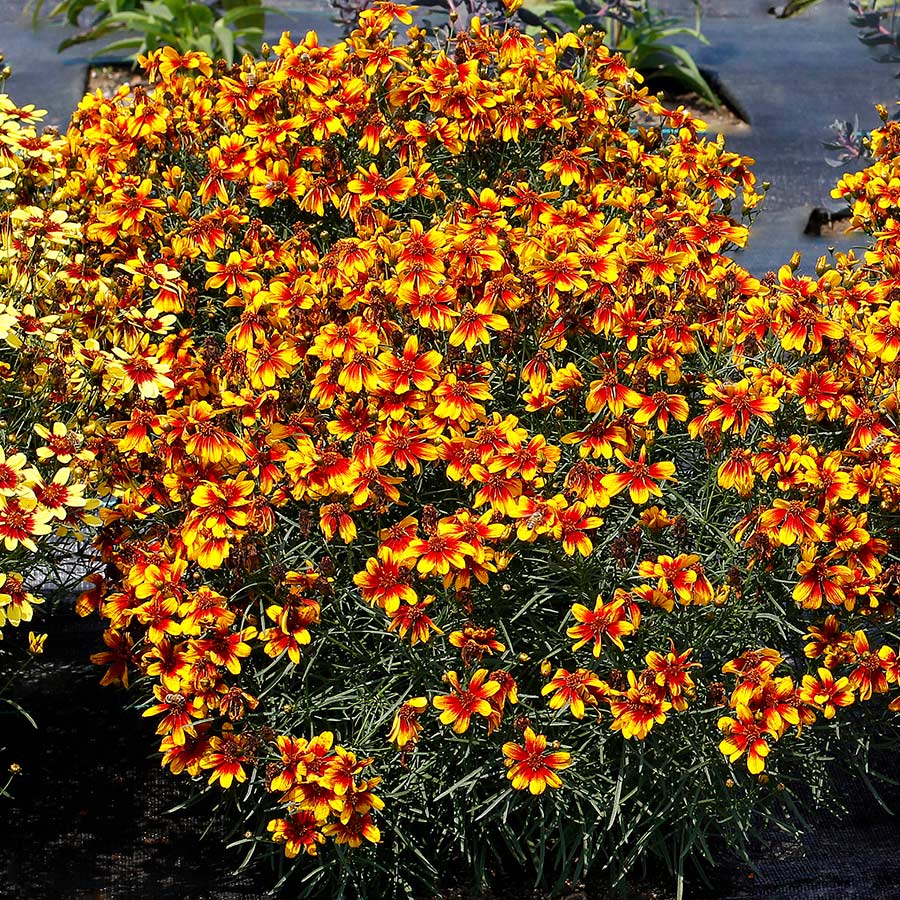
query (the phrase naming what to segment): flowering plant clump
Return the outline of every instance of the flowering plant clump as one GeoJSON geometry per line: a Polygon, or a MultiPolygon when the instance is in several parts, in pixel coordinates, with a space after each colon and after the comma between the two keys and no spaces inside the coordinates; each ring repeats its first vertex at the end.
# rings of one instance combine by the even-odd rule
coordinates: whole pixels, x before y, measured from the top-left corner
{"type": "MultiPolygon", "coordinates": [[[[54,303],[72,312],[65,336],[92,392],[98,491],[109,492],[96,545],[107,567],[78,603],[105,619],[104,683],[133,684],[156,727],[163,766],[225,792],[253,849],[280,843],[311,889],[334,877],[377,895],[466,866],[479,878],[499,863],[550,881],[608,868],[616,878],[651,851],[678,873],[716,831],[741,844],[756,816],[791,807],[843,741],[884,729],[899,676],[892,621],[897,577],[896,353],[889,243],[864,265],[848,255],[810,279],[787,266],[759,282],[724,254],[748,236],[730,212],[758,204],[750,161],[701,136],[702,123],[659,105],[589,31],[538,44],[513,28],[473,27],[436,47],[410,24],[407,8],[383,2],[364,12],[349,39],[331,48],[286,36],[260,60],[227,67],[195,52],[154,51],[143,62],[155,87],[85,97],[53,165],[53,206],[79,227],[65,240],[54,303]]],[[[45,285],[26,255],[16,271],[45,285]]]]}
{"type": "MultiPolygon", "coordinates": [[[[93,495],[95,460],[87,415],[93,397],[85,382],[85,365],[77,359],[67,332],[75,313],[65,300],[66,284],[78,276],[64,269],[64,247],[78,235],[79,227],[53,199],[64,140],[50,130],[38,135],[35,125],[44,111],[15,106],[5,94],[0,94],[0,640],[0,694],[4,693],[31,657],[41,653],[47,636],[39,631],[34,615],[52,589],[77,589],[83,571],[72,571],[72,538],[83,539],[84,527],[101,523],[91,511],[101,502],[93,495]]],[[[9,696],[0,699],[22,711],[9,696]]]]}

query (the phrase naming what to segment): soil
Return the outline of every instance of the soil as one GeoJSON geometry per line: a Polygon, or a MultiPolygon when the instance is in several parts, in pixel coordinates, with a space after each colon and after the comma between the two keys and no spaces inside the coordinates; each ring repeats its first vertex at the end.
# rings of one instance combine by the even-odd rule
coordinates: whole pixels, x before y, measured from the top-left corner
{"type": "Polygon", "coordinates": [[[89,68],[87,73],[86,90],[91,93],[95,93],[98,89],[107,97],[111,97],[120,86],[127,84],[133,87],[140,85],[148,88],[149,83],[142,71],[127,64],[120,65],[106,65],[89,68]]]}

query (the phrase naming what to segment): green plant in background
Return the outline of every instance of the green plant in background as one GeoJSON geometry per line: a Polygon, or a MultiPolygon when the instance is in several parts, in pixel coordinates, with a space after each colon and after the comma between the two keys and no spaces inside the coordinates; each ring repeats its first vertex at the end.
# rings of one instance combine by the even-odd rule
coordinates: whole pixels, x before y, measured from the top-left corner
{"type": "Polygon", "coordinates": [[[788,18],[819,2],[819,0],[790,0],[783,6],[770,8],[769,12],[779,18],[788,18]]]}
{"type": "MultiPolygon", "coordinates": [[[[188,0],[61,0],[45,17],[49,20],[63,20],[73,26],[82,27],[86,17],[89,21],[85,29],[60,43],[58,50],[122,35],[119,39],[102,45],[96,54],[117,54],[127,51],[130,60],[162,46],[170,46],[180,53],[199,51],[224,59],[230,64],[241,54],[254,51],[262,40],[266,11],[259,0],[213,0],[207,3],[188,0]]],[[[36,27],[41,20],[45,0],[36,0],[32,18],[36,27]]]]}
{"type": "Polygon", "coordinates": [[[692,91],[717,107],[720,101],[688,50],[672,40],[683,35],[707,43],[700,30],[700,7],[695,3],[696,17],[693,27],[686,25],[676,17],[665,15],[651,6],[648,0],[527,0],[520,14],[525,23],[545,28],[558,33],[565,30],[575,31],[585,24],[605,32],[608,46],[623,55],[629,66],[639,72],[649,83],[674,82],[686,90],[692,91]]]}

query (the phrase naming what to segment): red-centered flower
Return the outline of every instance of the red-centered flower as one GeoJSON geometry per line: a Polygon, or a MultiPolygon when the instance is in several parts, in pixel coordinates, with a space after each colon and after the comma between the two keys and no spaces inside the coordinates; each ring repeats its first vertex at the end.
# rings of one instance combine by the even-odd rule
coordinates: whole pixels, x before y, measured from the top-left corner
{"type": "Polygon", "coordinates": [[[548,788],[559,788],[562,783],[556,771],[569,767],[572,762],[570,753],[560,751],[547,752],[547,738],[543,735],[536,735],[529,726],[524,732],[524,746],[511,742],[505,743],[502,748],[507,768],[507,778],[511,780],[513,788],[517,790],[528,790],[534,795],[541,795],[548,788]]]}
{"type": "Polygon", "coordinates": [[[168,767],[172,774],[178,775],[186,771],[190,776],[195,777],[200,774],[202,760],[205,756],[209,748],[209,739],[206,734],[209,728],[209,724],[197,723],[196,728],[198,733],[196,737],[187,736],[184,744],[175,744],[171,735],[165,735],[160,744],[159,751],[162,755],[161,765],[168,767]]]}
{"type": "Polygon", "coordinates": [[[195,70],[207,77],[212,77],[212,65],[209,56],[201,51],[189,50],[182,54],[172,47],[166,47],[158,51],[159,55],[156,60],[160,76],[166,81],[171,79],[179,70],[191,71],[195,70]]]}
{"type": "Polygon", "coordinates": [[[370,558],[366,564],[366,571],[354,574],[354,583],[359,587],[363,599],[382,608],[389,615],[397,611],[402,603],[415,604],[417,600],[416,593],[409,583],[409,570],[403,566],[387,551],[384,558],[370,558]]]}
{"type": "Polygon", "coordinates": [[[451,568],[458,570],[464,568],[466,557],[473,557],[475,552],[472,545],[453,536],[455,531],[449,523],[441,522],[427,540],[418,540],[413,545],[418,560],[416,566],[418,572],[426,575],[430,574],[447,575],[451,568]]]}
{"type": "Polygon", "coordinates": [[[819,558],[813,545],[802,549],[802,559],[797,565],[796,569],[801,578],[794,588],[792,594],[794,600],[805,609],[818,609],[824,604],[840,606],[848,602],[853,602],[848,591],[854,580],[853,572],[848,566],[831,563],[831,555],[819,558]]]}
{"type": "Polygon", "coordinates": [[[658,555],[655,560],[644,560],[639,564],[638,573],[642,578],[658,578],[657,589],[664,593],[670,590],[674,590],[680,602],[686,604],[691,602],[694,586],[698,578],[698,574],[694,567],[699,561],[699,556],[695,555],[680,554],[675,558],[665,555],[658,555]]]}
{"type": "Polygon", "coordinates": [[[344,325],[330,323],[326,324],[320,329],[308,354],[312,356],[317,356],[323,360],[340,359],[346,362],[352,360],[357,353],[368,354],[378,346],[379,339],[376,328],[357,315],[344,325]]]}
{"type": "Polygon", "coordinates": [[[378,553],[379,558],[391,558],[395,560],[403,560],[415,558],[418,551],[414,548],[414,543],[418,538],[418,520],[412,516],[406,516],[400,521],[391,526],[381,529],[378,534],[380,542],[378,553]]]}
{"type": "Polygon", "coordinates": [[[332,836],[337,844],[346,844],[353,849],[361,846],[364,840],[374,843],[380,842],[380,831],[374,824],[369,813],[362,814],[354,813],[345,821],[332,822],[323,828],[323,835],[332,836]]]}
{"type": "Polygon", "coordinates": [[[803,676],[799,699],[823,712],[826,718],[833,718],[836,713],[838,707],[845,707],[851,705],[855,698],[849,678],[845,677],[835,680],[833,673],[827,668],[822,667],[817,670],[818,678],[811,675],[803,676]]]}
{"type": "Polygon", "coordinates": [[[763,511],[759,518],[758,529],[776,543],[788,546],[805,541],[820,541],[822,537],[822,528],[817,522],[819,511],[802,500],[786,500],[779,498],[774,500],[771,507],[763,511]]]}
{"type": "Polygon", "coordinates": [[[487,504],[494,510],[507,515],[513,515],[518,506],[517,499],[521,494],[523,485],[522,480],[510,467],[505,466],[502,460],[496,460],[488,466],[477,463],[471,467],[470,474],[481,486],[477,492],[473,505],[477,509],[487,504]]]}
{"type": "Polygon", "coordinates": [[[49,522],[54,517],[51,510],[40,508],[34,496],[25,495],[20,497],[8,497],[0,496],[0,536],[7,551],[14,551],[19,544],[34,553],[37,552],[37,546],[33,538],[51,533],[52,528],[49,522]]]}
{"type": "MultiPolygon", "coordinates": [[[[804,302],[795,297],[779,297],[776,315],[778,321],[777,330],[783,349],[796,351],[800,353],[809,352],[818,354],[822,351],[823,339],[838,340],[844,335],[844,327],[840,322],[828,320],[820,310],[816,302],[804,302]]],[[[815,282],[810,281],[811,286],[815,290],[815,282]]]]}
{"type": "Polygon", "coordinates": [[[559,447],[548,445],[545,437],[539,434],[527,439],[517,436],[511,436],[507,446],[501,449],[495,462],[490,464],[490,468],[505,467],[510,473],[520,475],[525,481],[534,482],[540,473],[549,473],[555,470],[561,454],[559,447]]]}
{"type": "Polygon", "coordinates": [[[157,643],[165,639],[166,635],[178,636],[181,632],[181,625],[178,619],[178,602],[176,598],[157,595],[150,600],[129,610],[139,622],[147,627],[147,636],[151,643],[157,643]]]}
{"type": "Polygon", "coordinates": [[[286,378],[293,372],[301,358],[292,340],[282,340],[275,342],[263,342],[249,349],[246,354],[246,363],[251,386],[259,391],[274,387],[278,380],[286,378]]]}
{"type": "Polygon", "coordinates": [[[733,447],[725,461],[718,467],[717,474],[718,485],[724,489],[735,489],[741,497],[748,497],[752,491],[755,479],[755,474],[753,466],[753,452],[741,447],[733,447]]]}
{"type": "Polygon", "coordinates": [[[195,509],[193,516],[197,524],[215,529],[224,528],[230,525],[241,528],[246,526],[248,521],[248,509],[255,486],[253,481],[243,472],[235,479],[226,479],[219,483],[208,481],[203,482],[191,493],[191,503],[195,509]]]}
{"type": "Polygon", "coordinates": [[[719,215],[710,215],[697,224],[683,227],[679,230],[680,235],[687,241],[702,247],[709,252],[718,253],[726,242],[740,246],[744,246],[748,236],[748,228],[732,222],[729,218],[719,215]]]}
{"type": "Polygon", "coordinates": [[[871,650],[864,630],[856,630],[853,640],[853,648],[856,654],[855,667],[849,675],[849,682],[858,692],[860,701],[868,701],[874,693],[883,693],[887,691],[889,680],[896,680],[896,657],[888,647],[883,647],[877,652],[871,650]],[[892,673],[894,678],[889,678],[892,673]]]}
{"type": "Polygon", "coordinates": [[[157,735],[171,735],[173,743],[177,745],[184,745],[186,735],[195,736],[196,732],[191,718],[201,718],[203,714],[189,702],[188,697],[180,691],[171,691],[162,685],[155,685],[153,691],[158,702],[143,712],[143,717],[159,715],[163,716],[158,725],[156,731],[157,735]]]}
{"type": "Polygon", "coordinates": [[[190,668],[185,645],[164,639],[143,654],[141,659],[144,673],[152,677],[158,677],[165,688],[170,691],[178,691],[189,674],[190,668]]]}
{"type": "Polygon", "coordinates": [[[230,627],[237,615],[228,608],[228,602],[226,598],[205,585],[201,585],[196,591],[189,595],[188,601],[180,606],[179,613],[182,617],[182,633],[186,635],[199,635],[205,627],[230,627]]]}
{"type": "Polygon", "coordinates": [[[743,754],[747,753],[747,766],[750,774],[760,774],[765,766],[765,760],[770,750],[768,738],[777,738],[777,715],[771,712],[757,717],[746,705],[737,705],[736,718],[728,717],[721,717],[718,722],[718,728],[726,735],[719,745],[720,750],[732,762],[736,762],[743,754]]]}
{"type": "Polygon", "coordinates": [[[308,742],[302,738],[295,738],[288,736],[277,736],[276,745],[280,755],[280,761],[275,765],[278,770],[269,783],[270,791],[288,791],[307,774],[307,764],[311,757],[308,748],[308,742]]]}
{"type": "Polygon", "coordinates": [[[789,382],[790,391],[802,402],[805,415],[810,418],[818,420],[833,410],[839,410],[841,396],[844,390],[839,380],[831,372],[802,368],[789,382]]]}
{"type": "Polygon", "coordinates": [[[643,396],[632,388],[619,382],[620,373],[613,369],[609,369],[601,378],[591,382],[589,392],[585,402],[585,407],[588,413],[598,413],[607,408],[612,416],[617,417],[622,415],[626,406],[633,408],[639,408],[643,402],[643,396]]]}
{"type": "Polygon", "coordinates": [[[401,638],[409,636],[411,645],[421,642],[425,643],[429,640],[432,632],[443,634],[442,630],[433,621],[426,611],[435,599],[433,595],[428,595],[420,602],[400,604],[396,610],[387,614],[391,621],[388,627],[389,632],[398,632],[401,638]]]}
{"type": "Polygon", "coordinates": [[[433,415],[437,418],[465,424],[485,415],[485,407],[476,401],[491,399],[490,389],[486,383],[461,379],[453,373],[448,373],[435,388],[432,395],[436,403],[433,415]]]}
{"type": "MultiPolygon", "coordinates": [[[[246,459],[246,453],[240,440],[225,427],[216,426],[216,421],[225,414],[225,410],[214,410],[210,404],[204,401],[194,401],[186,408],[170,414],[170,431],[167,439],[173,444],[177,436],[183,440],[186,451],[197,458],[203,464],[216,464],[225,461],[240,463],[246,459]]],[[[148,424],[153,424],[156,417],[149,415],[148,424]]]]}
{"type": "Polygon", "coordinates": [[[750,695],[747,706],[757,716],[769,716],[776,737],[781,737],[789,725],[797,725],[798,731],[803,727],[800,716],[803,705],[799,700],[798,692],[790,675],[768,679],[750,695]]]}
{"type": "Polygon", "coordinates": [[[346,545],[356,539],[357,531],[354,521],[342,503],[331,503],[320,506],[320,526],[325,538],[329,543],[337,532],[346,545]]]}
{"type": "Polygon", "coordinates": [[[645,658],[649,671],[655,676],[656,684],[666,689],[674,708],[679,711],[683,711],[687,706],[687,699],[693,696],[695,692],[695,685],[689,673],[690,668],[699,666],[699,663],[687,661],[694,649],[689,649],[680,654],[675,651],[674,643],[670,642],[671,648],[669,652],[664,655],[655,651],[650,651],[645,658]]]}
{"type": "Polygon", "coordinates": [[[580,603],[573,604],[572,615],[579,624],[567,628],[567,636],[576,640],[572,648],[574,652],[593,640],[593,655],[599,658],[602,648],[602,640],[605,635],[621,650],[625,650],[621,638],[632,633],[636,626],[626,618],[625,599],[617,599],[605,604],[598,595],[593,611],[580,603]]]}
{"type": "Polygon", "coordinates": [[[291,171],[286,160],[277,160],[271,167],[266,170],[255,169],[251,178],[250,196],[258,202],[261,207],[271,206],[278,200],[288,198],[299,202],[305,193],[311,181],[307,171],[301,168],[291,171]]]}
{"type": "Polygon", "coordinates": [[[436,351],[419,352],[419,341],[415,335],[411,335],[406,341],[401,355],[387,350],[377,358],[381,366],[379,377],[384,387],[395,394],[403,394],[413,389],[429,391],[440,378],[441,355],[436,351]]]}
{"type": "Polygon", "coordinates": [[[321,822],[313,811],[301,809],[289,814],[286,818],[275,819],[268,822],[267,829],[271,834],[272,841],[276,843],[283,843],[285,848],[285,854],[287,858],[294,858],[302,851],[311,856],[317,856],[318,844],[324,843],[325,838],[319,829],[321,822]]]}
{"type": "Polygon", "coordinates": [[[732,696],[732,704],[736,706],[741,704],[746,705],[754,693],[769,680],[776,667],[784,661],[782,656],[776,650],[769,648],[763,648],[756,650],[750,650],[731,660],[722,667],[723,674],[734,674],[738,676],[738,682],[732,696]]]}
{"type": "Polygon", "coordinates": [[[231,632],[225,628],[218,628],[211,637],[193,640],[189,656],[191,660],[207,659],[216,666],[222,666],[235,675],[240,673],[241,669],[240,659],[250,656],[252,648],[248,642],[258,635],[255,627],[249,626],[238,632],[231,632]]]}
{"type": "Polygon", "coordinates": [[[488,734],[492,733],[502,720],[503,711],[507,701],[512,705],[518,705],[518,686],[516,680],[508,670],[494,670],[489,677],[489,681],[495,682],[500,685],[500,689],[490,700],[494,712],[489,721],[488,734]]]}
{"type": "Polygon", "coordinates": [[[407,750],[416,743],[422,728],[419,718],[429,705],[426,697],[414,697],[404,702],[395,715],[388,737],[389,742],[394,743],[400,751],[407,750]]]}
{"type": "Polygon", "coordinates": [[[563,444],[578,444],[579,456],[596,458],[601,456],[610,459],[615,449],[628,447],[628,438],[625,430],[622,426],[614,424],[612,420],[602,419],[590,424],[584,429],[566,434],[560,439],[563,444]]]}
{"type": "MultiPolygon", "coordinates": [[[[333,813],[342,823],[346,823],[355,815],[363,816],[374,809],[379,810],[384,809],[384,802],[370,790],[381,782],[381,778],[370,778],[351,782],[346,791],[338,795],[331,803],[333,813]]],[[[371,763],[371,758],[364,763],[371,763]]]]}
{"type": "Polygon", "coordinates": [[[435,697],[433,701],[435,707],[442,710],[440,721],[446,725],[452,725],[454,732],[460,734],[465,732],[469,727],[471,716],[476,714],[487,718],[491,717],[492,709],[489,699],[499,691],[501,686],[498,682],[488,680],[488,670],[480,669],[475,672],[466,688],[461,687],[456,671],[449,671],[444,678],[451,685],[452,693],[435,697]]]}
{"type": "Polygon", "coordinates": [[[658,686],[652,677],[638,679],[630,669],[627,674],[629,686],[626,691],[611,695],[609,699],[610,709],[614,717],[610,726],[612,730],[620,731],[624,738],[642,740],[646,738],[654,724],[663,724],[672,705],[667,701],[665,689],[658,686]]]}
{"type": "Polygon", "coordinates": [[[837,617],[833,615],[829,615],[821,627],[810,626],[804,639],[807,643],[804,648],[805,656],[810,659],[824,657],[825,666],[830,669],[843,662],[849,661],[852,657],[853,634],[843,630],[837,617]]]}
{"type": "MultiPolygon", "coordinates": [[[[165,209],[165,202],[157,197],[150,196],[155,190],[153,182],[150,178],[145,178],[136,184],[134,178],[130,178],[122,186],[114,191],[108,203],[99,210],[97,218],[109,225],[114,223],[118,230],[134,232],[139,223],[159,221],[159,212],[165,209]]],[[[104,242],[112,243],[112,240],[104,242]]]]}
{"type": "Polygon", "coordinates": [[[893,363],[900,353],[900,308],[894,302],[889,307],[878,311],[867,321],[866,326],[865,344],[869,352],[877,356],[882,363],[887,364],[893,363]]]}
{"type": "Polygon", "coordinates": [[[286,651],[289,659],[295,664],[299,664],[301,657],[301,648],[311,642],[311,636],[308,626],[319,619],[319,603],[311,599],[305,599],[298,603],[288,603],[283,606],[274,604],[266,608],[266,615],[277,623],[275,627],[266,629],[260,633],[259,640],[265,642],[264,651],[268,656],[276,658],[286,651]]]}
{"type": "Polygon", "coordinates": [[[490,344],[490,333],[488,329],[498,332],[507,330],[509,326],[508,320],[504,317],[493,312],[493,302],[488,300],[481,300],[474,309],[469,303],[462,309],[456,326],[450,335],[449,342],[451,346],[465,345],[467,351],[471,352],[478,343],[490,344]]]}
{"type": "Polygon", "coordinates": [[[539,168],[545,173],[546,180],[556,176],[562,185],[580,184],[583,176],[587,174],[589,167],[589,163],[585,158],[593,152],[591,147],[584,146],[571,149],[564,145],[557,145],[553,150],[553,156],[539,168]]]}
{"type": "Polygon", "coordinates": [[[337,798],[335,792],[325,780],[316,777],[311,780],[298,782],[285,796],[281,798],[283,802],[294,803],[300,807],[313,813],[319,821],[325,821],[332,812],[332,804],[337,798]]]}
{"type": "Polygon", "coordinates": [[[213,290],[224,288],[227,294],[232,295],[236,293],[249,290],[252,286],[261,284],[263,278],[254,268],[257,262],[254,256],[245,250],[235,250],[230,252],[225,263],[221,263],[214,261],[207,261],[205,265],[206,270],[210,275],[205,284],[206,288],[213,290]]]}
{"type": "Polygon", "coordinates": [[[371,764],[372,758],[360,759],[353,753],[339,746],[335,750],[334,756],[330,760],[325,778],[338,796],[342,797],[352,790],[357,775],[367,766],[371,764]]]}
{"type": "Polygon", "coordinates": [[[587,515],[587,508],[583,502],[577,501],[568,508],[555,510],[552,533],[554,538],[561,540],[563,548],[567,555],[572,556],[577,551],[584,557],[589,556],[593,550],[593,544],[586,532],[595,530],[603,524],[603,520],[600,516],[587,515]]]}
{"type": "Polygon", "coordinates": [[[669,394],[663,391],[658,391],[651,395],[644,397],[640,405],[633,415],[635,423],[642,425],[648,424],[655,419],[656,425],[663,434],[667,433],[670,420],[673,418],[684,423],[688,417],[689,409],[685,396],[669,394]]]}
{"type": "Polygon", "coordinates": [[[859,449],[868,450],[876,441],[891,434],[882,414],[871,407],[868,402],[861,406],[854,397],[843,397],[844,419],[847,425],[852,427],[851,436],[846,445],[847,449],[859,449]]]}
{"type": "Polygon", "coordinates": [[[628,488],[631,501],[639,506],[649,501],[650,496],[661,497],[662,491],[657,482],[674,479],[675,467],[674,463],[668,461],[646,464],[646,448],[642,447],[637,460],[627,459],[621,451],[616,450],[616,455],[620,462],[625,465],[628,471],[623,473],[615,473],[604,476],[602,480],[603,487],[609,492],[610,496],[614,496],[628,488]]]}
{"type": "Polygon", "coordinates": [[[230,788],[235,780],[242,783],[248,778],[243,764],[248,761],[248,753],[242,736],[233,734],[230,730],[223,730],[221,737],[214,736],[210,738],[209,746],[200,763],[201,768],[213,770],[209,780],[210,785],[218,781],[221,787],[226,789],[230,788]]]}
{"type": "Polygon", "coordinates": [[[653,236],[648,236],[638,243],[628,244],[621,244],[618,249],[625,262],[639,267],[642,281],[650,283],[660,280],[668,284],[673,283],[679,271],[684,268],[690,258],[689,254],[684,252],[671,252],[656,246],[653,236]]]}
{"type": "Polygon", "coordinates": [[[774,421],[771,415],[780,405],[778,398],[771,396],[761,396],[751,385],[747,378],[735,383],[723,384],[712,382],[704,388],[708,398],[699,402],[708,410],[691,421],[687,427],[691,436],[696,438],[702,430],[711,425],[723,432],[733,430],[742,436],[746,434],[754,417],[759,419],[771,426],[774,421]]]}
{"type": "Polygon", "coordinates": [[[129,634],[113,629],[105,629],[103,636],[103,640],[108,649],[91,655],[90,659],[93,664],[109,666],[100,682],[101,686],[120,684],[127,689],[129,685],[129,668],[136,663],[136,656],[134,650],[134,642],[129,634]]]}
{"type": "Polygon", "coordinates": [[[584,718],[586,706],[597,706],[598,698],[608,692],[608,686],[592,671],[582,668],[570,672],[563,668],[558,668],[548,683],[541,690],[542,695],[552,694],[549,701],[549,708],[556,710],[569,708],[575,718],[580,719],[584,718]]]}
{"type": "Polygon", "coordinates": [[[421,462],[435,460],[439,452],[432,442],[430,433],[421,430],[415,422],[388,422],[375,438],[372,460],[375,466],[385,466],[392,462],[403,471],[409,466],[417,476],[422,471],[421,462]]]}
{"type": "Polygon", "coordinates": [[[33,482],[37,472],[31,468],[27,469],[27,457],[22,453],[15,453],[6,458],[4,447],[0,447],[0,496],[7,497],[13,497],[33,482]]]}
{"type": "Polygon", "coordinates": [[[541,259],[532,266],[530,273],[540,287],[549,288],[554,291],[568,292],[575,290],[582,292],[587,289],[588,284],[584,276],[581,259],[577,253],[561,253],[554,258],[541,259]]]}
{"type": "Polygon", "coordinates": [[[347,189],[351,194],[358,195],[363,203],[379,202],[386,204],[399,202],[408,198],[415,184],[415,179],[408,177],[409,170],[405,167],[400,168],[389,176],[383,176],[379,173],[375,163],[371,163],[368,170],[358,166],[356,176],[348,181],[347,189]]]}

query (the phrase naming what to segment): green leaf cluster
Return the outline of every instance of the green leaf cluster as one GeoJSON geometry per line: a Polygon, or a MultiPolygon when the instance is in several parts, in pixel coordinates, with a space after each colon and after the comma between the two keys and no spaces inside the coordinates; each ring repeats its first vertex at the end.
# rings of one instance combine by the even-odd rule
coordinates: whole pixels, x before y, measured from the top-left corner
{"type": "Polygon", "coordinates": [[[59,52],[74,46],[100,41],[111,37],[116,39],[102,45],[93,55],[125,54],[127,60],[136,60],[138,56],[163,46],[171,46],[180,53],[195,51],[204,52],[214,58],[223,58],[230,64],[243,53],[255,51],[262,39],[266,13],[271,11],[258,0],[212,0],[208,3],[191,0],[62,0],[42,18],[44,0],[36,0],[31,14],[36,27],[43,18],[50,20],[61,20],[80,28],[87,17],[90,21],[86,28],[59,44],[59,52]]]}

